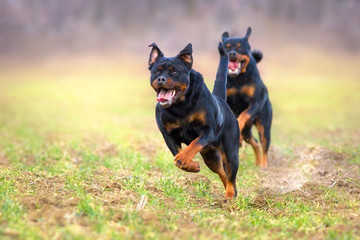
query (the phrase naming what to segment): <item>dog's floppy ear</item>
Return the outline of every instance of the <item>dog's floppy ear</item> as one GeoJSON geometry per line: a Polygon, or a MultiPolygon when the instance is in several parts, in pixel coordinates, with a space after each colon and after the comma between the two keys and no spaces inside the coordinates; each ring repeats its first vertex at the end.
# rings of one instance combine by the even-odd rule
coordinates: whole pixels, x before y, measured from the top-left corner
{"type": "Polygon", "coordinates": [[[193,68],[192,67],[193,62],[192,51],[192,44],[190,43],[176,56],[181,59],[187,67],[189,69],[193,68]]]}
{"type": "Polygon", "coordinates": [[[153,48],[152,49],[150,53],[148,64],[148,68],[150,71],[153,65],[157,60],[158,59],[164,56],[164,55],[158,47],[156,43],[153,43],[148,46],[153,48]]]}
{"type": "Polygon", "coordinates": [[[246,38],[247,41],[251,33],[251,27],[248,27],[247,30],[246,34],[244,38],[246,38]]]}
{"type": "Polygon", "coordinates": [[[224,32],[222,35],[222,41],[223,41],[228,38],[229,38],[229,33],[228,32],[224,32]]]}

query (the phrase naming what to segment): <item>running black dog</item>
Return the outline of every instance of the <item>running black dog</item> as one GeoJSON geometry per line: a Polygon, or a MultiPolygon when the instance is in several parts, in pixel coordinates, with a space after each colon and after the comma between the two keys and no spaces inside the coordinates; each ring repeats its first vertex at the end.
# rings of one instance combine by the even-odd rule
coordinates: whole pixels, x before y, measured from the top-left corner
{"type": "Polygon", "coordinates": [[[256,161],[256,165],[267,169],[267,154],[270,144],[271,137],[270,134],[272,118],[272,107],[269,98],[267,89],[260,77],[256,64],[262,59],[262,53],[258,51],[251,51],[248,39],[251,33],[251,28],[249,27],[244,38],[236,37],[230,37],[228,32],[222,33],[222,40],[225,51],[228,55],[229,59],[227,85],[227,102],[237,118],[241,134],[240,139],[240,143],[244,140],[252,146],[255,153],[256,161]],[[262,157],[259,145],[256,140],[252,135],[251,128],[254,123],[259,134],[262,150],[262,157]]]}
{"type": "Polygon", "coordinates": [[[226,78],[228,63],[228,58],[224,51],[221,42],[219,45],[220,61],[212,95],[205,84],[201,74],[192,69],[193,60],[192,53],[192,45],[188,44],[176,57],[166,57],[154,42],[148,47],[152,47],[148,64],[151,72],[150,82],[157,94],[156,117],[157,124],[169,149],[175,157],[174,161],[176,166],[188,172],[200,172],[199,163],[192,160],[199,151],[207,166],[214,172],[218,174],[225,188],[225,199],[231,199],[236,197],[236,176],[238,168],[239,132],[237,121],[226,102],[226,78]],[[183,142],[187,145],[183,150],[181,146],[183,142]]]}

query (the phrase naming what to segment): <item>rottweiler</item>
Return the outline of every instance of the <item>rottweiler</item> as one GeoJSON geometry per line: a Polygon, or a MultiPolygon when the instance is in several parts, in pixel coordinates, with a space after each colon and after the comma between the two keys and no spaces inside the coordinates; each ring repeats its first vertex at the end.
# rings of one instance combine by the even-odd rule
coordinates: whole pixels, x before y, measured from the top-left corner
{"type": "Polygon", "coordinates": [[[227,102],[233,112],[237,118],[241,134],[240,137],[240,145],[243,139],[252,146],[255,153],[256,165],[262,168],[267,168],[267,153],[270,145],[271,137],[272,108],[267,89],[261,78],[256,64],[262,60],[262,53],[259,51],[251,51],[248,40],[251,33],[251,28],[249,27],[244,37],[230,37],[228,32],[222,33],[222,41],[225,51],[229,57],[229,61],[227,79],[227,102]],[[256,139],[252,136],[251,129],[254,124],[259,134],[262,151],[261,155],[260,147],[256,139]]]}
{"type": "Polygon", "coordinates": [[[152,47],[148,63],[151,73],[150,82],[157,95],[156,120],[158,127],[169,149],[174,156],[174,162],[177,167],[187,172],[200,172],[199,162],[193,161],[194,156],[199,152],[208,168],[218,174],[225,188],[225,199],[235,198],[237,194],[236,185],[236,177],[239,161],[238,157],[240,133],[236,119],[226,102],[226,79],[228,64],[228,57],[224,51],[221,42],[219,46],[220,60],[212,94],[205,84],[202,75],[193,69],[192,45],[188,44],[176,57],[166,57],[154,42],[148,47],[152,47]],[[188,146],[182,148],[182,142],[188,146]]]}

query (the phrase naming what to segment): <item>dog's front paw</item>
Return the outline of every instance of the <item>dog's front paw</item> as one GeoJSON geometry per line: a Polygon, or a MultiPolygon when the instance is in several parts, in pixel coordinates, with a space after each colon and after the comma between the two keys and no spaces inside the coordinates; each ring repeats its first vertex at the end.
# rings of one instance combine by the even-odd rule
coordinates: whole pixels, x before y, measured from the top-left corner
{"type": "Polygon", "coordinates": [[[223,47],[223,43],[221,42],[219,42],[218,49],[219,53],[221,57],[226,57],[227,55],[225,52],[224,48],[223,47]]]}
{"type": "Polygon", "coordinates": [[[199,162],[196,162],[192,161],[192,158],[190,158],[182,151],[175,156],[175,166],[176,166],[181,169],[188,172],[199,172],[200,170],[199,162]]]}

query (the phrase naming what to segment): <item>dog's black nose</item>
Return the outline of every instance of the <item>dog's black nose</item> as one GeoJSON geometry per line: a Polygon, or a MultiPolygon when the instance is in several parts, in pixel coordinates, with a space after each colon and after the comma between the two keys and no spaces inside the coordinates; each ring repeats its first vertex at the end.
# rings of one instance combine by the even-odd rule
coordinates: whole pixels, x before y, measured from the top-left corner
{"type": "Polygon", "coordinates": [[[228,53],[229,57],[232,56],[236,56],[236,52],[232,51],[231,51],[228,53]]]}
{"type": "Polygon", "coordinates": [[[228,54],[230,62],[232,60],[236,60],[236,52],[234,51],[230,51],[228,54]]]}
{"type": "Polygon", "coordinates": [[[162,76],[161,76],[157,78],[157,83],[163,85],[161,84],[165,84],[166,80],[166,78],[162,76]]]}

